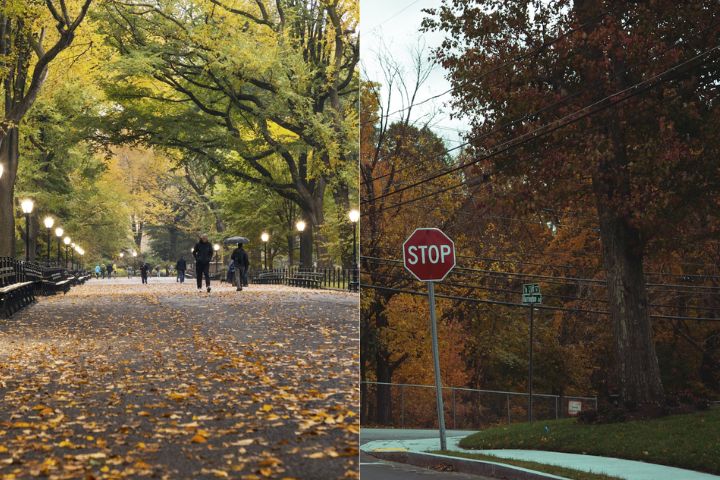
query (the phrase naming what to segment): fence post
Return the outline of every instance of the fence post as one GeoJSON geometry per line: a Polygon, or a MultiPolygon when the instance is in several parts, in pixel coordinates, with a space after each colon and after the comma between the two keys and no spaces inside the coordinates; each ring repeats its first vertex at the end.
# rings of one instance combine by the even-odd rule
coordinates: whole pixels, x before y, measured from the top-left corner
{"type": "Polygon", "coordinates": [[[456,410],[455,393],[455,389],[451,388],[452,403],[453,421],[453,429],[457,429],[456,422],[456,410]]]}
{"type": "Polygon", "coordinates": [[[559,397],[557,396],[555,396],[555,416],[556,420],[559,419],[558,404],[559,406],[559,397]]]}
{"type": "Polygon", "coordinates": [[[405,423],[404,422],[404,385],[400,385],[401,406],[401,428],[405,429],[404,428],[405,423]]]}
{"type": "Polygon", "coordinates": [[[506,394],[507,414],[508,425],[510,425],[511,421],[511,417],[510,400],[510,393],[506,394]]]}

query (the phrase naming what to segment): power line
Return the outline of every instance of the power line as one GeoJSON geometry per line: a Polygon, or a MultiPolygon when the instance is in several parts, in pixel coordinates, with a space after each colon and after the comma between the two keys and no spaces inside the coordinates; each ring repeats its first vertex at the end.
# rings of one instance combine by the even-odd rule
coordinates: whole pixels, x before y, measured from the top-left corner
{"type": "MultiPolygon", "coordinates": [[[[470,260],[538,266],[553,268],[574,269],[576,270],[584,268],[580,265],[529,262],[522,260],[511,260],[487,256],[456,255],[458,258],[462,258],[470,260]]],[[[692,278],[720,280],[720,276],[707,274],[675,274],[667,272],[646,271],[645,275],[662,276],[667,276],[679,278],[692,278]]],[[[569,257],[567,253],[547,252],[539,250],[534,250],[534,252],[526,252],[510,251],[506,249],[499,252],[515,255],[519,254],[525,256],[559,256],[565,258],[569,257]]],[[[679,265],[711,268],[717,271],[719,264],[681,261],[674,262],[672,263],[679,265]]],[[[591,256],[589,251],[582,250],[585,255],[574,252],[571,259],[590,259],[595,260],[602,259],[600,252],[591,256]]],[[[398,249],[382,246],[376,246],[375,249],[392,254],[396,254],[398,249]]]]}
{"type": "MultiPolygon", "coordinates": [[[[540,109],[513,120],[508,121],[473,139],[474,142],[481,140],[498,130],[506,128],[514,124],[525,120],[563,103],[567,100],[593,88],[598,84],[587,86],[576,92],[568,95],[555,102],[540,109]]],[[[650,59],[639,64],[644,64],[656,59],[678,45],[685,38],[681,36],[670,45],[650,59]]],[[[413,166],[420,167],[420,161],[410,163],[398,170],[380,175],[371,179],[373,181],[380,179],[406,169],[413,166]]],[[[452,148],[445,151],[441,156],[468,145],[471,143],[466,141],[452,148]]],[[[701,30],[698,34],[703,34],[719,24],[715,23],[701,30]]],[[[498,70],[494,70],[481,74],[479,78],[484,78],[485,74],[493,73],[498,70]]],[[[424,101],[406,108],[411,108],[426,102],[424,101]]],[[[610,12],[604,12],[597,18],[601,18],[610,12]]],[[[441,95],[448,93],[454,89],[451,89],[441,95]]],[[[393,114],[389,114],[384,117],[388,118],[393,114]]],[[[475,77],[473,81],[479,80],[475,77]]],[[[363,184],[368,183],[363,180],[363,184]]],[[[510,63],[516,63],[511,60],[510,63]]]]}
{"type": "Polygon", "coordinates": [[[414,0],[409,4],[404,7],[400,10],[393,14],[389,17],[372,27],[367,31],[370,32],[375,31],[381,26],[391,20],[395,18],[407,10],[411,7],[416,4],[422,0],[414,0]]]}
{"type": "MultiPolygon", "coordinates": [[[[484,269],[456,266],[452,273],[461,272],[476,273],[480,273],[493,276],[501,276],[543,280],[549,283],[560,282],[565,285],[582,283],[601,287],[607,285],[607,280],[579,277],[557,276],[546,275],[527,273],[499,271],[484,269]]],[[[672,290],[682,292],[689,290],[720,290],[720,286],[693,285],[650,283],[646,283],[646,287],[655,287],[675,289],[679,288],[684,290],[672,290]]],[[[403,264],[402,260],[375,257],[361,256],[361,259],[368,260],[376,263],[403,264]]]]}
{"type": "MultiPolygon", "coordinates": [[[[530,142],[546,136],[562,128],[608,108],[613,107],[670,79],[665,77],[679,69],[699,60],[701,60],[698,66],[704,63],[706,57],[720,48],[720,46],[715,46],[680,63],[646,80],[637,83],[579,109],[572,113],[502,143],[491,151],[473,160],[432,175],[424,179],[369,199],[362,200],[361,205],[394,195],[474,165],[483,160],[489,159],[530,142]],[[628,94],[621,98],[614,98],[624,94],[628,94]]],[[[416,201],[431,196],[427,195],[395,204],[388,207],[382,207],[380,211],[416,201]]],[[[433,194],[441,193],[451,188],[444,188],[433,194]]],[[[453,188],[466,185],[464,181],[453,188]]]]}
{"type": "MultiPolygon", "coordinates": [[[[447,286],[509,294],[520,296],[523,291],[512,290],[492,287],[488,286],[458,282],[446,279],[441,284],[447,286]]],[[[565,301],[572,301],[608,304],[609,300],[589,297],[581,297],[549,293],[543,292],[543,298],[552,298],[565,301]]],[[[660,308],[674,308],[672,309],[684,308],[690,310],[700,310],[713,312],[720,311],[720,307],[713,307],[693,305],[678,305],[649,303],[647,307],[660,308]]],[[[380,274],[379,277],[397,281],[402,279],[394,277],[388,275],[380,274]]],[[[395,265],[388,265],[393,268],[402,268],[401,266],[395,265]]],[[[376,279],[379,275],[375,272],[372,277],[376,279]]],[[[571,284],[561,284],[568,287],[571,284]]],[[[450,276],[454,275],[451,271],[450,276]]]]}
{"type": "MultiPolygon", "coordinates": [[[[488,137],[493,134],[512,126],[515,124],[523,121],[552,109],[557,106],[561,105],[567,101],[578,96],[590,88],[587,88],[565,96],[558,100],[535,111],[528,113],[522,117],[513,119],[503,123],[473,139],[476,142],[488,137]]],[[[369,181],[372,182],[404,171],[412,167],[420,168],[422,161],[416,161],[407,163],[398,169],[373,177],[369,181]]],[[[455,146],[444,150],[438,157],[442,157],[471,144],[469,141],[463,141],[455,146]]],[[[368,181],[363,181],[362,184],[367,184],[368,181]]]]}
{"type": "MultiPolygon", "coordinates": [[[[471,297],[456,296],[436,293],[435,297],[458,301],[466,301],[478,303],[514,307],[530,308],[530,305],[519,303],[482,299],[471,297]]],[[[588,313],[602,315],[610,315],[609,311],[556,307],[537,304],[533,307],[540,310],[561,311],[580,313],[588,313]]],[[[720,318],[706,317],[695,317],[664,315],[659,315],[649,315],[649,318],[665,320],[685,320],[703,322],[720,322],[720,318]]],[[[361,288],[368,288],[378,290],[393,291],[399,293],[421,296],[426,296],[426,293],[413,290],[401,289],[393,288],[361,283],[361,288]]]]}

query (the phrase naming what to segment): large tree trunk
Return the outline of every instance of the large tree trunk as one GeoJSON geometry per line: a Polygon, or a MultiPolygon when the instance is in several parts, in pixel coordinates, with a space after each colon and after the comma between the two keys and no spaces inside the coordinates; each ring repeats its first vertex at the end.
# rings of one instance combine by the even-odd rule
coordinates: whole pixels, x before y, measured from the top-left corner
{"type": "Polygon", "coordinates": [[[324,223],[323,199],[326,185],[323,179],[319,179],[314,182],[314,188],[311,195],[306,195],[306,200],[300,205],[306,225],[305,229],[300,236],[300,263],[303,268],[309,269],[313,267],[313,253],[315,230],[324,223]]]}
{"type": "Polygon", "coordinates": [[[4,134],[0,133],[0,164],[4,166],[4,171],[3,175],[0,179],[0,256],[6,256],[13,257],[16,255],[15,244],[15,224],[14,213],[15,209],[14,188],[17,173],[19,156],[18,147],[18,128],[11,128],[4,134]]]}
{"type": "Polygon", "coordinates": [[[305,230],[300,234],[300,264],[303,269],[311,269],[313,265],[313,233],[314,227],[311,222],[306,222],[305,230]]]}
{"type": "Polygon", "coordinates": [[[631,197],[632,186],[627,167],[629,160],[619,112],[613,111],[607,118],[607,128],[610,150],[604,154],[593,176],[593,186],[596,197],[604,264],[606,271],[609,308],[614,329],[616,373],[622,401],[628,406],[639,406],[643,404],[657,404],[663,401],[663,389],[653,340],[643,268],[644,244],[641,233],[630,221],[631,197]]]}
{"type": "Polygon", "coordinates": [[[607,212],[602,212],[600,226],[605,268],[607,273],[607,280],[609,307],[614,328],[616,365],[621,398],[628,405],[657,404],[663,400],[663,391],[658,363],[652,336],[652,329],[648,311],[648,303],[643,270],[643,258],[641,241],[637,231],[620,218],[615,218],[607,212]]]}
{"type": "MultiPolygon", "coordinates": [[[[606,152],[599,152],[600,160],[593,172],[592,179],[598,213],[604,264],[606,271],[609,308],[614,328],[615,370],[622,400],[629,406],[660,403],[663,399],[663,389],[652,336],[652,329],[648,311],[648,302],[643,269],[644,243],[641,232],[630,223],[633,211],[632,194],[632,180],[629,168],[630,161],[620,107],[615,107],[599,120],[605,129],[609,147],[606,152]]],[[[598,42],[590,42],[582,52],[586,60],[582,78],[587,84],[606,84],[609,91],[621,91],[630,86],[625,59],[615,51],[624,41],[620,38],[612,38],[607,54],[598,42]]],[[[602,4],[589,0],[576,0],[573,8],[589,39],[597,28],[601,28],[602,4]]]]}

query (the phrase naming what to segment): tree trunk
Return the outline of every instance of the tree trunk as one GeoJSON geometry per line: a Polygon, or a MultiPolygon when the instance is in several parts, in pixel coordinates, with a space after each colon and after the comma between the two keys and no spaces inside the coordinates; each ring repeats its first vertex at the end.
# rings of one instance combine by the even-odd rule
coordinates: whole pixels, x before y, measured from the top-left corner
{"type": "Polygon", "coordinates": [[[376,352],[376,379],[378,383],[376,386],[376,402],[375,420],[378,425],[389,426],[392,424],[392,395],[391,385],[384,385],[383,383],[392,383],[392,369],[387,358],[387,354],[381,346],[376,352]]]}
{"type": "Polygon", "coordinates": [[[311,269],[313,265],[313,225],[311,222],[306,222],[305,230],[300,235],[300,264],[303,269],[311,269]]]}
{"type": "Polygon", "coordinates": [[[14,187],[17,173],[19,156],[18,147],[18,128],[11,128],[4,134],[0,133],[0,163],[4,168],[4,173],[0,179],[0,256],[14,257],[16,255],[15,242],[15,223],[14,214],[15,210],[14,187]]]}
{"type": "Polygon", "coordinates": [[[614,328],[616,365],[621,398],[627,406],[638,406],[644,404],[657,404],[663,401],[663,389],[652,334],[652,329],[648,311],[648,302],[644,279],[642,247],[638,231],[628,225],[623,219],[612,216],[609,212],[601,212],[600,230],[607,280],[609,307],[614,328]]]}
{"type": "Polygon", "coordinates": [[[138,219],[136,215],[133,215],[133,221],[132,228],[133,232],[134,242],[137,248],[138,254],[142,251],[141,247],[143,235],[143,230],[144,222],[138,219]]]}
{"type": "Polygon", "coordinates": [[[168,227],[169,243],[169,251],[170,259],[175,259],[179,258],[177,250],[178,227],[173,226],[168,227]]]}
{"type": "Polygon", "coordinates": [[[338,220],[340,225],[339,230],[340,250],[341,262],[344,268],[353,268],[353,253],[352,236],[355,225],[350,221],[348,216],[350,208],[349,193],[349,185],[345,182],[341,182],[333,189],[333,195],[337,208],[338,220]]]}
{"type": "Polygon", "coordinates": [[[366,383],[367,379],[367,372],[369,365],[368,359],[370,355],[370,344],[369,340],[370,330],[370,325],[367,319],[367,315],[361,315],[360,322],[360,397],[360,421],[361,425],[366,423],[370,419],[369,414],[368,388],[366,383]]]}
{"type": "Polygon", "coordinates": [[[291,267],[294,265],[294,257],[295,241],[295,237],[294,233],[287,235],[288,260],[288,266],[291,267]]]}
{"type": "Polygon", "coordinates": [[[316,233],[315,228],[321,226],[324,220],[323,203],[323,199],[325,188],[324,182],[318,180],[313,192],[312,197],[305,202],[301,207],[306,225],[305,229],[300,236],[300,263],[303,268],[309,269],[313,267],[313,249],[315,245],[314,238],[316,233]]]}

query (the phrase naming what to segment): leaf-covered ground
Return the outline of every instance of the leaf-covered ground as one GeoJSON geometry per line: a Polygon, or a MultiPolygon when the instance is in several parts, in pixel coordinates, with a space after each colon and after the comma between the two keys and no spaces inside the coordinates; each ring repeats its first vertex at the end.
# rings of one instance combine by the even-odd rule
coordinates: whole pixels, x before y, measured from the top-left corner
{"type": "Polygon", "coordinates": [[[64,296],[46,297],[8,320],[0,319],[0,476],[5,479],[39,476],[58,478],[261,478],[329,479],[357,477],[358,416],[357,296],[340,292],[314,291],[275,286],[253,286],[241,292],[215,284],[211,294],[196,291],[193,284],[151,279],[149,285],[119,280],[94,280],[64,296]]]}

